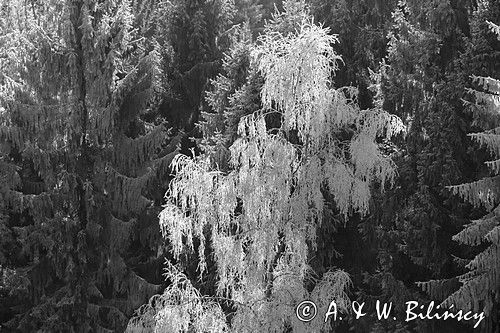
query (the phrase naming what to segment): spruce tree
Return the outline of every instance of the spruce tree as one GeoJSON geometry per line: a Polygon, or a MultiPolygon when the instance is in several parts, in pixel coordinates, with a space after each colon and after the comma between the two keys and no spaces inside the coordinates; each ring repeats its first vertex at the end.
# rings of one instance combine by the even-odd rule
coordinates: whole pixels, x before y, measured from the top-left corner
{"type": "Polygon", "coordinates": [[[131,1],[84,1],[44,2],[44,3],[13,1],[2,4],[2,28],[8,33],[1,47],[0,108],[1,218],[0,265],[9,267],[24,282],[23,291],[27,297],[12,310],[14,317],[5,326],[23,331],[62,332],[110,332],[123,330],[132,312],[158,290],[160,285],[150,283],[137,273],[141,261],[160,256],[158,244],[150,242],[159,231],[158,224],[148,229],[143,218],[150,210],[156,215],[150,187],[165,181],[165,174],[176,150],[175,140],[169,143],[167,124],[160,119],[155,124],[144,120],[158,105],[161,94],[159,53],[155,43],[146,43],[133,24],[141,19],[133,16],[131,1]],[[145,243],[150,243],[149,251],[138,258],[137,251],[145,243]]]}
{"type": "MultiPolygon", "coordinates": [[[[472,259],[463,259],[457,260],[466,271],[457,277],[459,284],[458,288],[446,288],[441,306],[453,306],[464,311],[484,312],[487,317],[480,328],[485,332],[495,332],[500,327],[498,322],[500,293],[500,244],[499,195],[500,191],[499,182],[499,159],[500,155],[498,137],[500,120],[499,116],[500,90],[500,80],[490,77],[473,75],[472,80],[475,84],[475,88],[468,88],[468,96],[464,103],[474,116],[474,123],[485,131],[469,134],[470,138],[486,148],[494,160],[485,162],[490,174],[478,181],[447,187],[450,191],[476,206],[487,210],[488,214],[467,224],[462,231],[453,236],[453,240],[470,247],[474,249],[472,259]]],[[[469,51],[464,58],[483,51],[477,48],[480,40],[484,41],[483,47],[490,45],[490,53],[495,57],[495,42],[489,42],[481,36],[487,27],[500,39],[500,31],[498,25],[488,21],[482,23],[477,21],[489,17],[493,17],[500,12],[500,6],[481,6],[475,14],[478,25],[473,26],[473,32],[477,38],[471,43],[469,51]]],[[[420,283],[422,289],[432,295],[443,294],[443,285],[448,281],[436,280],[420,283]]],[[[500,72],[492,67],[498,76],[500,72]]],[[[481,65],[482,70],[486,69],[481,65]]]]}
{"type": "Polygon", "coordinates": [[[168,87],[167,94],[160,107],[161,114],[175,127],[182,128],[191,135],[196,135],[195,124],[198,120],[200,109],[203,103],[204,93],[210,79],[215,77],[220,69],[220,61],[228,45],[228,38],[235,13],[234,1],[226,0],[209,1],[205,0],[179,0],[181,1],[161,2],[158,9],[157,39],[161,48],[162,60],[162,67],[168,87]]]}
{"type": "MultiPolygon", "coordinates": [[[[457,281],[453,278],[458,273],[452,253],[456,254],[456,244],[450,239],[458,231],[471,212],[471,207],[455,198],[444,186],[469,181],[480,167],[477,161],[479,153],[468,154],[469,114],[461,102],[468,79],[469,68],[461,63],[460,54],[467,44],[468,22],[463,25],[458,10],[472,10],[465,1],[454,9],[452,4],[444,3],[434,7],[432,1],[400,1],[393,13],[393,22],[388,37],[388,53],[375,77],[378,82],[374,87],[380,101],[386,110],[405,119],[408,126],[408,134],[394,150],[399,173],[394,189],[375,199],[374,206],[379,207],[370,218],[362,222],[361,228],[368,248],[377,247],[377,262],[366,270],[364,285],[361,289],[360,298],[372,302],[381,297],[386,301],[394,301],[396,318],[404,318],[405,302],[410,299],[424,302],[432,300],[441,301],[443,295],[457,287],[457,281]],[[431,279],[444,280],[440,293],[429,295],[422,294],[415,282],[431,279]]],[[[406,323],[404,319],[400,321],[378,323],[387,330],[396,329],[397,323],[409,330],[432,331],[458,331],[465,328],[461,323],[423,320],[406,323]]],[[[377,318],[371,317],[372,321],[367,320],[366,325],[376,322],[377,318]]]]}

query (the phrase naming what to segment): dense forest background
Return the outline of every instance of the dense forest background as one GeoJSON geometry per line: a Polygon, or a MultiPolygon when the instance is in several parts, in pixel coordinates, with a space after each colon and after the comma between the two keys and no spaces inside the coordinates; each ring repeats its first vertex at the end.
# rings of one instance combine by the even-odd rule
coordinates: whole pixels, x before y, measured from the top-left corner
{"type": "Polygon", "coordinates": [[[500,57],[500,1],[496,0],[123,0],[0,0],[0,332],[437,332],[500,332],[500,57]],[[405,320],[405,301],[431,302],[487,315],[476,330],[472,322],[452,320],[405,320]],[[319,313],[325,313],[331,299],[346,313],[351,301],[365,302],[366,316],[357,319],[299,322],[294,309],[305,298],[317,301],[319,313]],[[377,320],[375,300],[394,303],[390,320],[377,320]]]}

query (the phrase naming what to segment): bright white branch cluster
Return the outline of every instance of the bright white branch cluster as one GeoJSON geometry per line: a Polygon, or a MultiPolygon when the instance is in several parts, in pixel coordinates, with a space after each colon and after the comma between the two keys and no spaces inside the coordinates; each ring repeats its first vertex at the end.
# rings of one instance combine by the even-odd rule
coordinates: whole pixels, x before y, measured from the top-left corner
{"type": "MultiPolygon", "coordinates": [[[[167,196],[168,203],[160,216],[160,223],[165,236],[170,240],[173,255],[178,259],[184,251],[192,250],[195,237],[199,240],[200,274],[206,270],[205,243],[210,242],[217,268],[219,296],[230,298],[236,305],[236,311],[231,321],[231,330],[237,332],[283,332],[286,326],[291,326],[295,332],[306,330],[306,326],[293,318],[294,306],[308,296],[319,300],[333,297],[346,307],[349,301],[344,291],[349,284],[349,277],[341,271],[327,273],[311,294],[304,287],[309,274],[308,257],[315,246],[317,229],[322,220],[325,191],[330,191],[340,213],[346,217],[356,212],[364,215],[368,212],[371,182],[378,181],[384,186],[394,179],[394,166],[391,160],[380,152],[375,139],[382,137],[388,139],[406,129],[399,119],[380,110],[360,110],[356,102],[356,89],[334,89],[330,80],[339,58],[331,47],[338,40],[324,29],[305,19],[296,34],[285,35],[270,31],[263,35],[253,57],[265,80],[261,93],[264,112],[258,111],[241,119],[238,128],[239,137],[230,148],[232,171],[226,174],[212,168],[207,156],[196,157],[178,156],[173,163],[176,175],[172,181],[167,196]],[[282,114],[282,126],[272,135],[266,125],[266,114],[270,111],[282,114]],[[298,143],[292,144],[288,136],[294,131],[298,134],[298,143]],[[347,139],[341,139],[341,131],[352,133],[347,139]]],[[[307,326],[307,331],[320,331],[325,323],[316,320],[317,327],[307,326]]],[[[175,332],[188,332],[184,326],[175,332]]],[[[164,321],[157,321],[157,328],[161,326],[164,321]]]]}

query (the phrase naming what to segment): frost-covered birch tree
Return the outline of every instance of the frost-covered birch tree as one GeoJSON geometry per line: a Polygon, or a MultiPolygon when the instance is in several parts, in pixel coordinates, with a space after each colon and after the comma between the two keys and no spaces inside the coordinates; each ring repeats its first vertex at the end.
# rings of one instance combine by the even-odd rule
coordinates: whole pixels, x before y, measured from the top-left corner
{"type": "Polygon", "coordinates": [[[350,282],[349,275],[341,270],[332,270],[324,274],[311,291],[306,284],[314,276],[307,262],[315,251],[317,230],[323,221],[325,194],[333,196],[337,209],[346,219],[353,214],[368,214],[371,185],[377,183],[382,190],[393,182],[395,171],[394,163],[378,149],[377,139],[389,139],[405,130],[400,119],[380,109],[360,110],[356,100],[356,89],[352,87],[336,89],[331,79],[341,58],[333,50],[332,45],[338,42],[336,36],[312,21],[301,1],[285,1],[284,12],[277,14],[256,42],[250,61],[264,79],[261,91],[261,108],[240,119],[236,139],[230,147],[230,171],[215,168],[208,153],[193,157],[178,154],[173,163],[175,176],[166,195],[167,203],[160,215],[161,228],[170,242],[173,256],[178,260],[185,251],[197,251],[199,260],[198,270],[201,277],[207,270],[207,255],[213,256],[217,272],[217,295],[203,297],[183,272],[169,263],[168,274],[171,284],[162,295],[155,296],[128,325],[130,332],[317,332],[330,330],[331,322],[317,319],[307,323],[300,322],[295,315],[295,306],[304,299],[312,299],[318,306],[318,313],[326,313],[330,300],[335,300],[340,309],[346,310],[350,303],[347,293],[350,282]],[[279,115],[279,128],[272,128],[267,120],[270,115],[279,115]],[[227,303],[233,311],[229,315],[222,306],[227,303]]]}

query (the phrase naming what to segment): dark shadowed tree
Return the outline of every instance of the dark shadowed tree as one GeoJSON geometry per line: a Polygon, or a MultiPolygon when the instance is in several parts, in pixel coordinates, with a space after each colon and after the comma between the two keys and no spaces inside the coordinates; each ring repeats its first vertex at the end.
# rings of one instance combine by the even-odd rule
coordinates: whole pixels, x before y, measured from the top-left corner
{"type": "Polygon", "coordinates": [[[153,240],[160,230],[155,222],[152,229],[144,225],[145,216],[150,210],[156,215],[151,187],[160,182],[175,153],[176,142],[170,142],[166,123],[160,120],[155,123],[146,122],[143,117],[157,108],[161,94],[159,52],[153,41],[145,42],[140,29],[134,29],[133,3],[126,1],[98,1],[33,2],[12,1],[3,4],[2,25],[3,41],[1,46],[0,107],[1,219],[0,264],[9,268],[16,281],[22,279],[23,293],[10,308],[11,320],[4,325],[24,331],[59,332],[110,332],[123,330],[132,312],[160,289],[159,285],[150,283],[141,276],[140,266],[145,262],[162,254],[153,240]]]}

